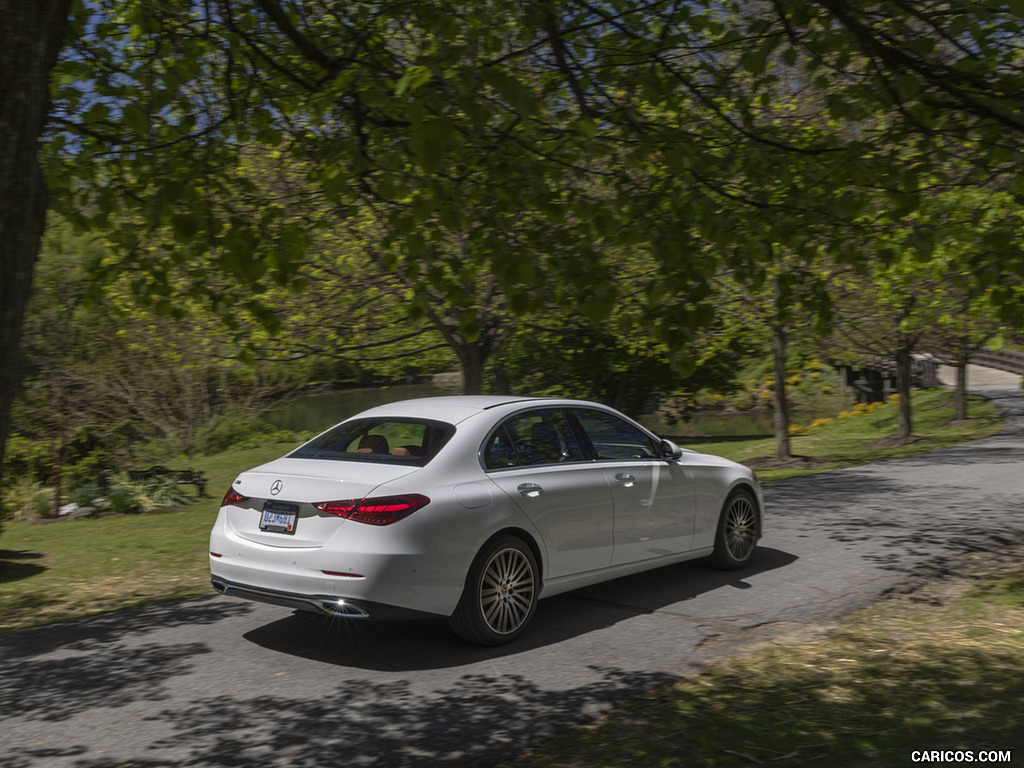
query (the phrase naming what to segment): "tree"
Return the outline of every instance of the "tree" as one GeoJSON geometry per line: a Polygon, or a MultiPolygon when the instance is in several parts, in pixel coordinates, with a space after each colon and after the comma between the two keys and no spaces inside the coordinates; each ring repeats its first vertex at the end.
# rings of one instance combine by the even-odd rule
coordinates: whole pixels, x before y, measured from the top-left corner
{"type": "MultiPolygon", "coordinates": [[[[305,230],[279,208],[265,205],[254,219],[236,206],[251,191],[238,171],[240,153],[252,146],[281,146],[315,167],[311,180],[339,212],[370,199],[387,211],[386,257],[417,290],[456,296],[467,282],[454,245],[466,239],[469,269],[494,276],[515,315],[539,307],[503,232],[511,220],[523,228],[519,237],[569,303],[593,321],[607,315],[615,299],[604,261],[605,247],[646,245],[662,264],[663,277],[687,299],[656,325],[662,342],[681,347],[714,312],[705,301],[721,260],[756,275],[760,242],[793,248],[791,236],[760,239],[747,228],[743,210],[778,210],[795,184],[779,174],[780,158],[852,162],[819,204],[822,211],[842,212],[850,197],[881,182],[893,206],[909,213],[919,204],[919,180],[967,146],[976,170],[1006,175],[1011,195],[1024,194],[1017,159],[1024,135],[1018,7],[883,0],[854,4],[839,0],[584,2],[535,3],[504,0],[452,9],[429,3],[350,4],[325,0],[96,1],[72,4],[72,36],[56,74],[56,102],[45,152],[46,171],[62,209],[85,225],[105,229],[122,254],[118,269],[136,269],[146,276],[139,293],[163,313],[176,313],[167,264],[195,263],[187,293],[221,305],[233,299],[211,285],[209,265],[236,281],[229,291],[249,290],[248,311],[274,323],[258,292],[268,284],[290,285],[306,248],[305,230]],[[775,55],[802,68],[827,94],[828,114],[837,123],[824,142],[797,140],[783,127],[760,121],[758,112],[778,76],[765,65],[775,55]],[[703,264],[686,254],[696,232],[716,246],[703,264]],[[178,247],[153,251],[142,243],[166,227],[178,247]],[[909,144],[917,150],[911,164],[899,156],[909,144]],[[874,114],[888,119],[857,131],[874,114]],[[872,172],[888,161],[896,173],[872,172]]],[[[15,350],[42,214],[34,146],[45,121],[46,83],[69,4],[8,2],[16,23],[4,25],[4,86],[33,77],[31,109],[1,103],[3,115],[27,115],[25,122],[3,123],[4,183],[33,205],[32,215],[12,217],[0,235],[21,250],[1,263],[16,300],[3,303],[1,354],[15,350]]],[[[845,235],[827,245],[839,262],[863,262],[872,253],[845,235]]],[[[1024,273],[1020,247],[986,258],[998,272],[1024,273]]],[[[14,378],[0,382],[0,437],[4,434],[14,378]]],[[[465,306],[457,322],[471,345],[480,320],[465,306]]],[[[1021,325],[1024,311],[1000,293],[992,298],[1021,325]]]]}
{"type": "Polygon", "coordinates": [[[0,271],[4,276],[0,283],[0,359],[6,362],[0,366],[0,468],[3,464],[5,440],[9,431],[10,408],[18,388],[18,368],[11,362],[18,359],[24,315],[49,202],[47,187],[38,159],[38,144],[46,128],[50,104],[50,77],[64,38],[71,0],[0,0],[0,84],[0,201],[0,271]]]}
{"type": "Polygon", "coordinates": [[[893,231],[887,256],[863,270],[834,275],[833,282],[837,287],[836,327],[838,335],[857,359],[869,364],[894,365],[898,403],[898,430],[894,440],[902,443],[915,441],[911,403],[913,353],[918,350],[929,329],[935,325],[940,312],[944,311],[941,279],[923,275],[916,260],[914,251],[900,241],[910,229],[893,231]]]}
{"type": "Polygon", "coordinates": [[[1014,248],[1023,223],[1019,209],[1012,197],[997,186],[987,189],[953,189],[923,203],[922,212],[930,224],[939,227],[945,236],[935,245],[925,269],[940,281],[941,289],[930,298],[938,310],[937,319],[924,338],[924,350],[942,357],[952,356],[956,366],[955,399],[955,420],[967,420],[967,367],[973,356],[990,342],[1011,330],[1012,325],[1006,317],[1007,297],[1016,296],[1019,304],[1024,282],[1019,276],[998,274],[990,268],[975,273],[974,269],[979,260],[989,261],[1001,251],[1014,248]],[[993,292],[999,292],[1000,301],[993,300],[993,292]]]}

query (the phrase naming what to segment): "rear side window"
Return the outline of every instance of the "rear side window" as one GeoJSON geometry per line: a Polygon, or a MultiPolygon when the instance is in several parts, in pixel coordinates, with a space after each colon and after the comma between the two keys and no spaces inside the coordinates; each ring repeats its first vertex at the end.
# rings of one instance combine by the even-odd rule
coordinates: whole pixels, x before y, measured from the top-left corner
{"type": "Polygon", "coordinates": [[[592,444],[597,459],[613,460],[618,459],[647,459],[659,457],[657,447],[648,434],[634,425],[608,412],[585,409],[573,409],[573,413],[592,444]]]}
{"type": "Polygon", "coordinates": [[[562,411],[558,409],[542,409],[518,414],[508,419],[493,433],[484,447],[484,464],[487,469],[497,469],[507,467],[536,465],[583,460],[582,450],[562,411]]]}
{"type": "Polygon", "coordinates": [[[434,421],[415,419],[379,418],[375,419],[361,419],[345,422],[320,435],[289,454],[287,458],[338,460],[423,466],[432,459],[456,431],[452,425],[434,421]]]}

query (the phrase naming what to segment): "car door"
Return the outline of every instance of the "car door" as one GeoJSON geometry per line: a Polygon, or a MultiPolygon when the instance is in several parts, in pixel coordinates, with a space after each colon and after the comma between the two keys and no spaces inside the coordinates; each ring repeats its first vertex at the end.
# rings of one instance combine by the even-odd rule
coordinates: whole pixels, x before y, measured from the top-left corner
{"type": "Polygon", "coordinates": [[[690,473],[685,467],[661,457],[659,444],[642,429],[614,414],[603,410],[579,408],[571,412],[587,438],[597,463],[612,493],[613,507],[613,565],[626,564],[689,551],[693,548],[694,524],[694,484],[690,473]]]}
{"type": "Polygon", "coordinates": [[[540,533],[547,555],[545,578],[553,578],[607,568],[612,556],[613,516],[611,492],[602,470],[586,457],[562,409],[547,408],[524,411],[509,417],[492,432],[483,448],[483,462],[488,476],[530,519],[540,533]]]}

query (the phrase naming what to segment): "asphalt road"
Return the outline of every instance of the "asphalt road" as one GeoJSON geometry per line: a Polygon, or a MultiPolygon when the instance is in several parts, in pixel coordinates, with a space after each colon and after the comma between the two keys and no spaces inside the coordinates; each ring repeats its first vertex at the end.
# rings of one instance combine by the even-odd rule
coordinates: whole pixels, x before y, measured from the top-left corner
{"type": "Polygon", "coordinates": [[[760,552],[747,570],[725,574],[694,564],[674,566],[544,601],[523,641],[502,649],[479,649],[457,642],[443,622],[384,624],[333,624],[327,619],[213,595],[0,638],[0,765],[4,768],[151,766],[486,766],[514,755],[567,725],[590,719],[631,693],[661,685],[742,643],[769,641],[799,628],[820,626],[909,581],[924,564],[965,550],[992,547],[1024,536],[1024,392],[988,391],[1008,413],[1007,430],[993,438],[912,458],[767,485],[768,518],[760,552]]]}

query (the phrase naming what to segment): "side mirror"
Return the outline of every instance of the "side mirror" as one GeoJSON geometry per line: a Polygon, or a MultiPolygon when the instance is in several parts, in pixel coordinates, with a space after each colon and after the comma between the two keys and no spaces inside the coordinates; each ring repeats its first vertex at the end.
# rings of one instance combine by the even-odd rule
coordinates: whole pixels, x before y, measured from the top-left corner
{"type": "Polygon", "coordinates": [[[683,450],[678,445],[671,441],[666,439],[662,439],[661,444],[662,456],[667,460],[677,460],[681,458],[683,454],[683,450]]]}

